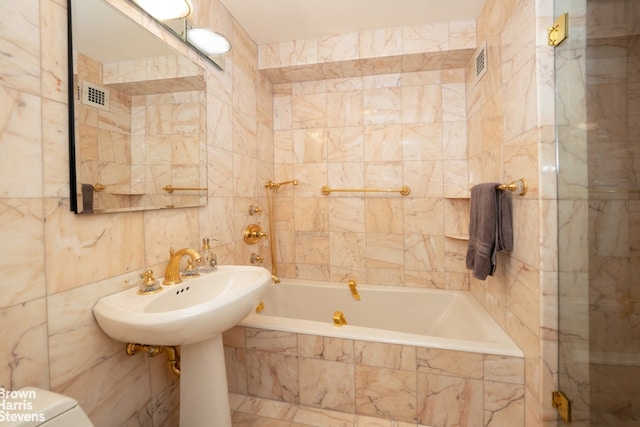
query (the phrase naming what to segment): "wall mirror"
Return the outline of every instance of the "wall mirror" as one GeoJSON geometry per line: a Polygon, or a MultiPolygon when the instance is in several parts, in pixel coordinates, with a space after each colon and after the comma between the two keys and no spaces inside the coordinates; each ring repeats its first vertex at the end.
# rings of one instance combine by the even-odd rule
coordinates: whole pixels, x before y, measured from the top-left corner
{"type": "Polygon", "coordinates": [[[206,140],[206,103],[205,70],[189,59],[171,48],[162,40],[104,0],[68,0],[69,13],[70,153],[71,210],[77,213],[102,213],[199,206],[205,206],[207,201],[206,140]]]}

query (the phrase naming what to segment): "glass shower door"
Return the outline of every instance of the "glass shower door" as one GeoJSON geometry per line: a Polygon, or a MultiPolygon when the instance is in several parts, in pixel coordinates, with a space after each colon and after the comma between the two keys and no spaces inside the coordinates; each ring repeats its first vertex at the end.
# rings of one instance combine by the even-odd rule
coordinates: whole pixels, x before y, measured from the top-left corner
{"type": "Polygon", "coordinates": [[[556,0],[555,15],[569,12],[569,38],[555,49],[558,175],[559,314],[559,388],[572,401],[573,425],[623,427],[640,425],[640,0],[556,0]]]}

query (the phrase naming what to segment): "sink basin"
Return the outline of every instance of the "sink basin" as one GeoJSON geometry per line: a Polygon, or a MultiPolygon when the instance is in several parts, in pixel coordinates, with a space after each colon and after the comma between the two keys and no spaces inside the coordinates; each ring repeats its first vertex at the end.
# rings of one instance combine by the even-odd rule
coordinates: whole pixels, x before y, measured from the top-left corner
{"type": "Polygon", "coordinates": [[[137,286],[102,298],[98,301],[93,310],[96,319],[103,331],[113,339],[118,341],[154,345],[168,345],[173,346],[190,344],[204,341],[234,326],[254,309],[271,282],[271,273],[263,267],[234,265],[221,265],[216,271],[193,278],[185,279],[180,284],[164,286],[160,292],[148,295],[139,295],[137,286]]]}

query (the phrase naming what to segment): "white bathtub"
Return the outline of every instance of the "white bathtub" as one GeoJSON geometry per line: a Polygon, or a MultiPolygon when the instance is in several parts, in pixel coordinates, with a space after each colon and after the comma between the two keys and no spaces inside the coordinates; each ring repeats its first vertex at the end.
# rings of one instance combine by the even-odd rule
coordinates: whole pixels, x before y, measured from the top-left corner
{"type": "Polygon", "coordinates": [[[287,279],[283,279],[281,284],[272,285],[264,297],[264,311],[248,315],[239,325],[245,327],[360,340],[508,356],[523,357],[523,353],[469,292],[463,292],[402,287],[357,285],[361,301],[356,301],[352,296],[347,283],[341,284],[287,279]],[[348,324],[341,327],[334,326],[333,316],[335,311],[342,311],[348,324]]]}

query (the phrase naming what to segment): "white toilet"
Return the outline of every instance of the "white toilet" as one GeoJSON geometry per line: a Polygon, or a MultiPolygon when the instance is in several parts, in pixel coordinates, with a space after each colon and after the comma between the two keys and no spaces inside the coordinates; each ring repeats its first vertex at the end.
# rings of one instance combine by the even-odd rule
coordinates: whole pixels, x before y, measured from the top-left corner
{"type": "Polygon", "coordinates": [[[14,427],[95,427],[75,400],[66,396],[46,390],[33,387],[26,387],[14,392],[11,396],[0,400],[0,409],[5,408],[1,414],[4,418],[0,425],[14,427]]]}

